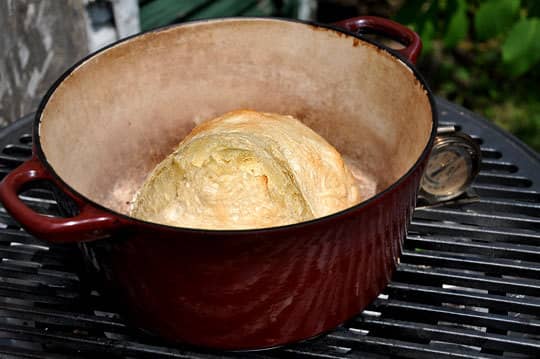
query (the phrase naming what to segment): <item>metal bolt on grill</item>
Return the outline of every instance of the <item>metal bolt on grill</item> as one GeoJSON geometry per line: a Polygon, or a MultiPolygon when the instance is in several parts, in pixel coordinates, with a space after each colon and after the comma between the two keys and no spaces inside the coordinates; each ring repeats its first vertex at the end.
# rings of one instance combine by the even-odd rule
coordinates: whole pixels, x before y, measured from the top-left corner
{"type": "MultiPolygon", "coordinates": [[[[472,187],[481,199],[471,203],[458,203],[416,210],[405,243],[400,265],[388,287],[365,311],[332,332],[309,341],[273,350],[250,353],[218,353],[170,345],[140,332],[126,324],[109,303],[76,275],[74,262],[78,257],[77,247],[45,244],[24,232],[4,210],[0,210],[0,358],[212,358],[234,357],[379,358],[394,357],[427,358],[537,358],[540,354],[540,158],[513,138],[468,111],[439,99],[438,104],[441,123],[459,126],[481,145],[483,156],[481,171],[472,187]]],[[[31,155],[30,116],[0,132],[0,178],[31,155]]],[[[42,189],[29,189],[21,197],[33,208],[45,214],[59,215],[52,193],[42,189]]]]}

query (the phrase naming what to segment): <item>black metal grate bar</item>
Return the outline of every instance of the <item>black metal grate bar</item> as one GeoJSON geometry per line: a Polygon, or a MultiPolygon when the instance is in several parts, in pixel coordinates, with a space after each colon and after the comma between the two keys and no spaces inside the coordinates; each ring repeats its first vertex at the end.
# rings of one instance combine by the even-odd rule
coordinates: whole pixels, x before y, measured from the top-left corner
{"type": "Polygon", "coordinates": [[[521,245],[517,245],[505,243],[479,243],[457,238],[445,238],[441,236],[437,237],[429,236],[413,236],[411,235],[407,237],[406,246],[420,250],[434,250],[446,252],[454,252],[464,254],[471,254],[482,255],[488,258],[502,258],[524,260],[534,262],[540,262],[540,253],[535,246],[521,245]]]}
{"type": "Polygon", "coordinates": [[[445,358],[476,359],[480,358],[485,359],[499,358],[501,357],[478,353],[478,351],[470,350],[457,346],[430,345],[401,340],[390,339],[365,335],[356,335],[349,333],[341,333],[337,334],[330,334],[329,338],[334,340],[336,344],[345,346],[346,345],[354,349],[359,348],[394,357],[430,359],[431,358],[445,358]]]}
{"type": "Polygon", "coordinates": [[[508,214],[490,213],[484,213],[479,211],[473,212],[466,212],[461,209],[434,208],[430,209],[420,209],[415,212],[415,218],[439,221],[444,218],[445,220],[465,224],[470,224],[478,226],[495,227],[499,228],[504,227],[520,229],[532,229],[536,230],[540,229],[540,221],[536,218],[508,214]]]}
{"type": "Polygon", "coordinates": [[[508,330],[525,333],[535,334],[540,332],[540,321],[536,321],[528,319],[522,319],[519,317],[510,317],[506,315],[500,315],[482,312],[461,308],[456,308],[445,306],[439,306],[395,300],[388,300],[384,301],[378,300],[373,304],[373,308],[380,312],[385,312],[385,316],[404,318],[415,320],[423,316],[431,319],[435,318],[440,321],[444,321],[459,324],[465,324],[480,327],[488,327],[507,331],[508,330]]]}
{"type": "MultiPolygon", "coordinates": [[[[472,135],[481,146],[484,157],[480,174],[472,188],[480,196],[477,202],[457,203],[416,210],[404,247],[401,263],[391,282],[380,296],[365,311],[330,333],[306,342],[268,351],[249,353],[217,353],[170,345],[138,331],[125,322],[108,302],[96,292],[89,293],[77,276],[71,261],[77,248],[46,244],[25,233],[4,210],[0,207],[0,358],[17,358],[227,358],[242,357],[265,358],[416,358],[540,358],[540,158],[511,137],[465,110],[438,99],[439,112],[443,124],[454,124],[472,135]]],[[[14,124],[0,134],[0,178],[31,155],[31,138],[28,134],[30,117],[14,124]]],[[[20,197],[39,212],[58,216],[58,209],[50,191],[32,188],[20,197]]]]}
{"type": "Polygon", "coordinates": [[[418,285],[407,283],[390,283],[386,291],[392,298],[415,301],[422,303],[451,303],[459,305],[466,305],[474,307],[510,311],[523,314],[530,314],[536,317],[540,314],[540,304],[538,301],[532,302],[527,298],[525,298],[480,293],[476,291],[456,289],[448,289],[423,285],[418,285]]]}
{"type": "Polygon", "coordinates": [[[507,279],[498,277],[493,277],[481,274],[469,273],[472,271],[458,271],[435,269],[437,268],[424,269],[420,266],[407,264],[403,264],[397,271],[395,281],[412,282],[419,281],[433,285],[443,285],[443,284],[497,291],[498,290],[508,293],[534,296],[540,294],[540,283],[535,280],[516,278],[507,279]]]}

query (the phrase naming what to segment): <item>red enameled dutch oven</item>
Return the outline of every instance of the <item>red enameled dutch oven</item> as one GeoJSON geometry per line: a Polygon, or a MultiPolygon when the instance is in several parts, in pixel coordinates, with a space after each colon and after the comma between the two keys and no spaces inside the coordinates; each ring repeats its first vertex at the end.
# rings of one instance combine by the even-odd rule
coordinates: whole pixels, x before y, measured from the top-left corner
{"type": "MultiPolygon", "coordinates": [[[[436,131],[436,113],[432,95],[413,65],[422,45],[416,33],[386,19],[364,17],[346,20],[332,26],[281,19],[237,18],[198,21],[160,29],[126,39],[85,58],[65,73],[46,94],[36,115],[33,131],[33,158],[9,174],[0,185],[0,199],[10,214],[35,236],[54,243],[79,242],[87,263],[104,281],[112,294],[121,304],[129,318],[139,327],[170,340],[208,347],[234,350],[272,347],[316,336],[331,329],[360,312],[383,290],[396,266],[425,165],[436,131]],[[240,108],[294,115],[319,133],[345,155],[362,163],[362,170],[377,180],[377,195],[347,210],[308,222],[259,230],[202,230],[170,227],[137,220],[126,215],[129,201],[151,169],[200,121],[240,108]],[[53,218],[40,215],[24,205],[17,196],[28,184],[46,180],[77,205],[70,218],[53,218]],[[375,32],[401,41],[406,48],[391,51],[364,38],[361,32],[375,32]]],[[[60,201],[67,211],[67,201],[60,201]]]]}

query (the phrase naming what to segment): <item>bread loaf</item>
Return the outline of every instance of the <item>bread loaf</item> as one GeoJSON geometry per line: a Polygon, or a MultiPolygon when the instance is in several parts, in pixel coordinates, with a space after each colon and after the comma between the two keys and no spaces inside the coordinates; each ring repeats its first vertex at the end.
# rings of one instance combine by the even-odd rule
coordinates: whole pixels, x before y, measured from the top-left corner
{"type": "Polygon", "coordinates": [[[134,217],[148,221],[174,226],[205,229],[252,229],[292,224],[331,214],[349,207],[361,201],[354,179],[338,151],[319,135],[293,117],[245,110],[237,110],[206,122],[194,128],[172,153],[156,166],[147,178],[133,200],[130,214],[134,217]]]}

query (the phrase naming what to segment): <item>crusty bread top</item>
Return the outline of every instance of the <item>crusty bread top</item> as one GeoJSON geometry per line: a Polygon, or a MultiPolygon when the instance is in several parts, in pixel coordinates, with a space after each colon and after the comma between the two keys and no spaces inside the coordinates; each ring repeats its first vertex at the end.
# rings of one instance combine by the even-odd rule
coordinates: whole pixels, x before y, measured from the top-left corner
{"type": "Polygon", "coordinates": [[[271,227],[295,223],[331,214],[354,205],[361,200],[354,179],[338,151],[319,135],[293,117],[247,110],[237,110],[199,125],[179,144],[176,150],[154,168],[135,197],[132,205],[131,216],[148,221],[180,227],[208,229],[249,229],[271,227]]]}

